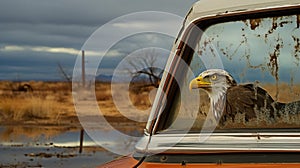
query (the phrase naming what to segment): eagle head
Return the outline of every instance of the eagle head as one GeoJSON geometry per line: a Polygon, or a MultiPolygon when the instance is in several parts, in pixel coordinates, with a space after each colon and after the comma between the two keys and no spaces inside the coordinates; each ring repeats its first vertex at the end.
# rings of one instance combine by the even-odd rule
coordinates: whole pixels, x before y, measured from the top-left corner
{"type": "Polygon", "coordinates": [[[200,88],[205,90],[209,95],[212,94],[214,93],[212,92],[221,92],[225,91],[230,87],[237,85],[236,81],[234,79],[227,71],[220,69],[209,69],[199,74],[199,76],[194,79],[190,82],[190,86],[189,86],[191,90],[194,89],[198,89],[200,88]]]}
{"type": "Polygon", "coordinates": [[[227,89],[233,86],[236,86],[237,84],[233,77],[227,72],[225,70],[219,69],[210,69],[203,72],[197,77],[190,82],[190,90],[195,89],[201,88],[207,92],[210,98],[211,102],[211,109],[213,112],[216,119],[217,120],[219,120],[222,115],[225,103],[227,89]]]}

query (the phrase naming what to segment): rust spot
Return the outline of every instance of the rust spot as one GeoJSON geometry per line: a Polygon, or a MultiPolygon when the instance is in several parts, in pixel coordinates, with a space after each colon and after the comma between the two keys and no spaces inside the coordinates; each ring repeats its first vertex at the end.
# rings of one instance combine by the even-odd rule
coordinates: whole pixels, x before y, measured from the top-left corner
{"type": "Polygon", "coordinates": [[[269,66],[271,70],[271,73],[274,77],[275,75],[276,80],[278,80],[279,76],[278,78],[278,73],[277,73],[279,68],[278,66],[278,62],[277,57],[275,53],[271,54],[270,55],[270,60],[268,64],[268,66],[269,66]]]}
{"type": "Polygon", "coordinates": [[[202,56],[204,51],[206,51],[207,47],[212,53],[214,53],[214,49],[212,47],[213,44],[211,43],[213,42],[215,38],[213,37],[205,39],[204,43],[203,41],[203,46],[198,46],[201,48],[197,51],[199,56],[202,56]]]}
{"type": "Polygon", "coordinates": [[[300,15],[297,15],[297,28],[299,28],[300,26],[300,15]]]}
{"type": "Polygon", "coordinates": [[[250,19],[250,26],[251,30],[255,30],[260,24],[261,23],[261,19],[260,18],[258,19],[250,19]]]}
{"type": "Polygon", "coordinates": [[[268,33],[271,34],[276,30],[278,26],[277,19],[275,16],[273,19],[272,26],[268,33]]]}
{"type": "Polygon", "coordinates": [[[299,57],[300,47],[300,39],[298,37],[292,36],[293,39],[295,43],[294,48],[294,56],[298,62],[299,65],[300,55],[299,57]]]}
{"type": "Polygon", "coordinates": [[[288,24],[293,22],[285,21],[283,21],[279,23],[280,28],[281,27],[284,27],[285,24],[288,24]]]}
{"type": "Polygon", "coordinates": [[[268,35],[272,34],[278,27],[284,27],[285,24],[288,24],[293,22],[284,20],[284,17],[274,17],[272,20],[272,25],[268,31],[265,35],[265,39],[267,40],[268,35]]]}
{"type": "Polygon", "coordinates": [[[279,44],[277,44],[273,53],[270,54],[270,58],[269,61],[268,66],[270,69],[272,76],[274,76],[277,82],[279,79],[278,71],[279,71],[278,57],[280,53],[280,51],[281,45],[279,44]]]}
{"type": "Polygon", "coordinates": [[[273,53],[270,53],[270,57],[269,62],[267,65],[268,66],[272,76],[274,76],[276,80],[276,89],[275,100],[278,100],[279,92],[279,65],[278,58],[280,54],[280,50],[283,46],[283,42],[282,39],[277,39],[278,42],[277,45],[276,45],[273,53]]]}

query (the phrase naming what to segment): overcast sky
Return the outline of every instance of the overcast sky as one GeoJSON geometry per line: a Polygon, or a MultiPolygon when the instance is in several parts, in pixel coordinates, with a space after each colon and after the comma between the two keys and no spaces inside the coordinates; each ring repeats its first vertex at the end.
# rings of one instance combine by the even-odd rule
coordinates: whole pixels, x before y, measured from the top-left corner
{"type": "MultiPolygon", "coordinates": [[[[39,0],[0,0],[0,80],[57,80],[62,79],[58,71],[57,64],[60,63],[71,74],[78,53],[84,44],[94,31],[103,25],[118,17],[135,12],[148,11],[161,11],[175,14],[184,17],[195,0],[101,0],[39,0]]],[[[165,40],[160,37],[153,36],[147,39],[156,40],[157,44],[162,43],[165,45],[172,45],[173,38],[165,40]]],[[[111,64],[116,64],[112,59],[105,63],[108,70],[111,64]]],[[[151,21],[159,23],[159,17],[151,21]]],[[[106,41],[109,36],[105,36],[102,41],[106,41]]],[[[140,38],[133,36],[130,40],[140,38]]],[[[115,54],[125,54],[121,52],[115,52],[115,54]]],[[[123,44],[123,49],[128,47],[123,44]]],[[[119,44],[120,49],[122,44],[119,44]]]]}

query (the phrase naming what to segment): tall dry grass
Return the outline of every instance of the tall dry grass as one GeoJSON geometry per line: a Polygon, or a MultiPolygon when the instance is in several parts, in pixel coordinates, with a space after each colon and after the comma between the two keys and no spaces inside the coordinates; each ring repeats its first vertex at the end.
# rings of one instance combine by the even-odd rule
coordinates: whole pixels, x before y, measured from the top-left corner
{"type": "Polygon", "coordinates": [[[35,81],[26,82],[30,84],[33,89],[33,92],[18,92],[14,91],[18,86],[24,82],[18,82],[2,81],[0,84],[0,123],[8,123],[16,121],[19,122],[28,122],[33,121],[39,123],[54,123],[52,124],[60,123],[61,117],[68,117],[76,115],[74,108],[71,92],[71,87],[70,83],[62,82],[33,82],[35,81]]]}
{"type": "MultiPolygon", "coordinates": [[[[72,95],[72,88],[70,83],[62,82],[33,82],[35,81],[26,82],[30,84],[33,89],[32,93],[24,92],[14,92],[13,90],[25,82],[20,82],[0,81],[0,124],[12,122],[24,122],[33,121],[37,123],[66,123],[68,119],[72,118],[76,122],[77,115],[74,106],[72,95]]],[[[130,86],[130,90],[126,89],[126,84],[117,84],[117,97],[124,101],[128,100],[138,109],[146,110],[151,106],[151,100],[148,95],[153,88],[136,86],[130,86]]],[[[95,86],[95,93],[100,107],[105,116],[111,116],[118,117],[122,116],[115,104],[112,95],[111,83],[97,82],[95,86]]],[[[131,108],[126,106],[126,110],[131,108]]]]}
{"type": "Polygon", "coordinates": [[[1,98],[0,105],[0,119],[5,121],[6,120],[12,120],[17,121],[28,120],[47,119],[54,120],[58,118],[59,116],[59,108],[61,104],[53,100],[47,100],[45,97],[33,95],[28,95],[24,96],[5,96],[1,98]]]}

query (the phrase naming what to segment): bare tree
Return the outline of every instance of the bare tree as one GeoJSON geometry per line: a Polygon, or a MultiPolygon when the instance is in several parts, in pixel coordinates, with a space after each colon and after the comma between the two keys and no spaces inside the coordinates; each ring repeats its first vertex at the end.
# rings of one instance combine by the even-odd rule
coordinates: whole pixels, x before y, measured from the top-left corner
{"type": "Polygon", "coordinates": [[[71,75],[68,74],[65,70],[60,63],[56,63],[58,64],[58,69],[63,78],[68,82],[72,82],[72,78],[71,75]]]}
{"type": "Polygon", "coordinates": [[[127,68],[128,71],[131,75],[133,80],[138,80],[138,78],[143,79],[143,77],[147,77],[145,78],[148,79],[149,85],[158,88],[162,75],[164,71],[163,69],[159,68],[158,69],[156,65],[159,57],[159,54],[154,50],[150,50],[152,51],[146,51],[145,50],[144,55],[140,55],[131,59],[126,60],[131,67],[132,68],[127,68]]]}

